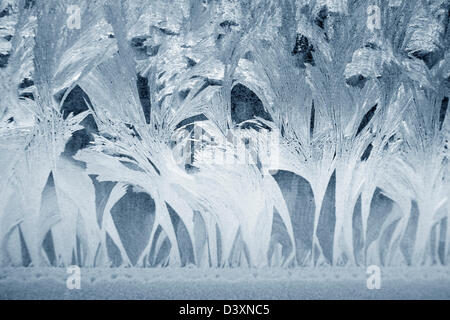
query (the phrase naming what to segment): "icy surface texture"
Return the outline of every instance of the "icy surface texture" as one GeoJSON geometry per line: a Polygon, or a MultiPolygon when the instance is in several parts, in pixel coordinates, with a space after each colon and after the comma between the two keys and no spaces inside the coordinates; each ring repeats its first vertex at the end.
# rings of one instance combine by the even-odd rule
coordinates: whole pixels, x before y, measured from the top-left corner
{"type": "Polygon", "coordinates": [[[450,264],[449,99],[450,91],[449,0],[316,0],[84,0],[2,0],[0,4],[0,266],[66,266],[74,264],[86,267],[134,266],[265,267],[341,265],[446,265],[450,264]]]}
{"type": "Polygon", "coordinates": [[[81,300],[104,299],[170,300],[174,299],[187,300],[211,300],[215,299],[260,300],[304,300],[335,299],[344,300],[367,299],[385,300],[389,299],[416,300],[442,299],[448,301],[450,294],[450,271],[448,267],[387,267],[383,268],[383,277],[381,290],[368,290],[365,285],[367,278],[366,270],[360,267],[328,268],[304,267],[300,268],[280,268],[276,267],[260,268],[217,268],[213,269],[189,268],[82,268],[82,282],[80,290],[67,290],[66,285],[67,274],[65,268],[43,267],[27,268],[17,267],[0,269],[0,300],[47,299],[81,300]]]}

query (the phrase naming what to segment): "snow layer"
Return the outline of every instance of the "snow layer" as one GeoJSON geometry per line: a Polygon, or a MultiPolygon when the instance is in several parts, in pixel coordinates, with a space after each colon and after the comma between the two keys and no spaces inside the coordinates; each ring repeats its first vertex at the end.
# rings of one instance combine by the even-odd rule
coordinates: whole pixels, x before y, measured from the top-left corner
{"type": "Polygon", "coordinates": [[[20,268],[0,270],[0,299],[195,299],[199,300],[216,299],[247,299],[251,300],[266,299],[414,299],[450,299],[450,270],[446,268],[382,268],[381,289],[369,290],[366,285],[367,276],[362,268],[297,268],[288,270],[275,268],[257,270],[253,269],[231,269],[227,270],[209,269],[137,269],[131,268],[103,269],[81,269],[81,289],[68,290],[66,286],[67,275],[65,269],[53,268],[20,268]]]}

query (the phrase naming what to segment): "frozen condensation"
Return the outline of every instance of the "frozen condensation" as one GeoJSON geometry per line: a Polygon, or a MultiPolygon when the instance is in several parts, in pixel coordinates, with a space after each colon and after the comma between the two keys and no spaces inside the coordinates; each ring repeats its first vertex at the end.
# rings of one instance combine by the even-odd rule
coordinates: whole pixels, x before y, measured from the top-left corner
{"type": "Polygon", "coordinates": [[[0,266],[81,266],[85,267],[136,266],[143,267],[176,266],[221,267],[362,266],[369,265],[398,266],[446,265],[450,264],[449,101],[450,88],[449,1],[261,0],[127,0],[2,0],[0,6],[0,266]]]}

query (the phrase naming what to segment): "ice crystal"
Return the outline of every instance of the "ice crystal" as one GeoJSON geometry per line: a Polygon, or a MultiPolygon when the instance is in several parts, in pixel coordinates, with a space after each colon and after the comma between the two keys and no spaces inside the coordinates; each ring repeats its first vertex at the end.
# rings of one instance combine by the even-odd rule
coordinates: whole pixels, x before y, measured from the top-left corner
{"type": "Polygon", "coordinates": [[[449,152],[450,122],[448,115],[449,79],[449,1],[396,1],[312,0],[255,1],[205,0],[102,0],[88,1],[54,0],[2,0],[0,10],[0,265],[29,266],[189,266],[240,266],[399,265],[448,264],[450,256],[449,152]]]}

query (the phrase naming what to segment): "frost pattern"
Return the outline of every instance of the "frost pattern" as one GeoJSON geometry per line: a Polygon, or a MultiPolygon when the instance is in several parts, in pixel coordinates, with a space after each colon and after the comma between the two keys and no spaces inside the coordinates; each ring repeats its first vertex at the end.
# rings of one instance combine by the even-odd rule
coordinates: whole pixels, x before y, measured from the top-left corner
{"type": "Polygon", "coordinates": [[[187,266],[234,267],[350,265],[425,265],[450,263],[449,136],[448,98],[450,93],[449,1],[379,0],[381,29],[367,27],[369,1],[343,0],[261,0],[249,1],[213,0],[102,0],[80,1],[80,29],[69,28],[67,23],[70,0],[2,0],[0,10],[0,264],[18,266],[187,266]]]}

